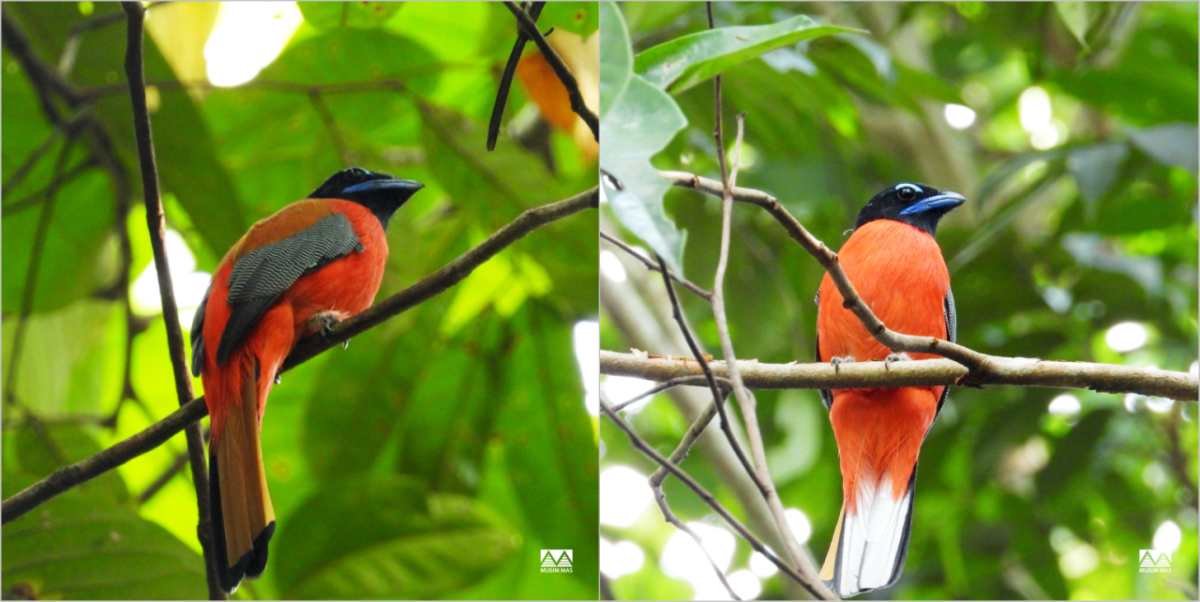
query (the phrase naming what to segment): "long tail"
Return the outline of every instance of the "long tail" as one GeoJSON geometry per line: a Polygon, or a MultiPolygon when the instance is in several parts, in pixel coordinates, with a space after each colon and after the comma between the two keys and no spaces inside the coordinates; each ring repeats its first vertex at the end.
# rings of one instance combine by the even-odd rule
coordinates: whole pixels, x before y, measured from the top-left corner
{"type": "Polygon", "coordinates": [[[275,515],[268,491],[261,452],[256,379],[250,374],[243,374],[239,402],[228,406],[223,425],[210,448],[210,497],[221,588],[232,594],[243,578],[256,578],[264,572],[268,555],[268,545],[275,529],[275,515]]]}
{"type": "Polygon", "coordinates": [[[894,499],[891,479],[885,476],[876,483],[860,487],[856,501],[857,511],[848,511],[844,503],[820,577],[843,598],[854,596],[869,590],[891,586],[900,578],[906,558],[912,521],[912,503],[915,492],[916,466],[901,499],[894,499]]]}

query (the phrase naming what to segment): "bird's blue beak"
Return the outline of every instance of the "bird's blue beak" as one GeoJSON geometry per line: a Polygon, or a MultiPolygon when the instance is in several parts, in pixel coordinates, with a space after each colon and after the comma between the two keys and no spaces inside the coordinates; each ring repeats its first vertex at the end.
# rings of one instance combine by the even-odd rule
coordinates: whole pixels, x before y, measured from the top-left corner
{"type": "Polygon", "coordinates": [[[924,199],[913,204],[901,211],[899,215],[907,215],[925,212],[931,210],[945,208],[947,211],[962,204],[966,201],[965,197],[957,193],[951,192],[943,192],[943,193],[924,199]]]}
{"type": "Polygon", "coordinates": [[[371,191],[381,191],[390,190],[412,194],[423,188],[424,184],[416,181],[392,178],[390,179],[383,179],[371,180],[354,185],[347,188],[342,191],[343,194],[348,194],[371,191]]]}

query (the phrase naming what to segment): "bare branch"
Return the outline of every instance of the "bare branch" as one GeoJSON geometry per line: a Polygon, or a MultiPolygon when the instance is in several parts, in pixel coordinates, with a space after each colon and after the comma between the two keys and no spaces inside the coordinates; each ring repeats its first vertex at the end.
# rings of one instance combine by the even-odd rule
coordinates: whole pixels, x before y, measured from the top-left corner
{"type": "Polygon", "coordinates": [[[287,370],[419,304],[439,294],[468,276],[474,269],[507,247],[540,227],[589,208],[599,208],[599,187],[593,188],[565,200],[527,210],[511,222],[468,251],[425,279],[377,304],[363,312],[336,324],[323,336],[312,336],[300,341],[284,363],[282,370],[287,370]]]}
{"type": "MultiPolygon", "coordinates": [[[[586,209],[598,207],[598,187],[571,198],[526,211],[515,220],[429,277],[381,302],[365,312],[340,323],[331,330],[328,340],[318,336],[306,338],[290,355],[286,365],[290,368],[300,364],[331,347],[433,297],[457,283],[483,262],[539,227],[586,209]]],[[[67,490],[152,450],[189,425],[208,415],[202,397],[188,403],[181,409],[137,434],[91,457],[61,469],[2,503],[3,523],[7,523],[67,490]]]]}
{"type": "Polygon", "coordinates": [[[706,490],[688,474],[662,455],[637,434],[630,425],[617,415],[602,398],[600,403],[602,412],[620,428],[629,438],[634,447],[675,476],[696,494],[759,553],[763,555],[785,574],[798,583],[817,599],[830,599],[827,588],[820,584],[820,589],[805,576],[801,574],[779,558],[725,508],[706,490]]]}
{"type": "Polygon", "coordinates": [[[586,105],[580,92],[577,80],[537,27],[536,23],[526,11],[510,0],[505,0],[504,4],[516,18],[522,30],[538,46],[544,57],[566,89],[569,97],[572,110],[583,120],[593,134],[595,140],[599,142],[599,129],[598,118],[586,105]]]}
{"type": "Polygon", "coordinates": [[[686,340],[688,346],[702,369],[712,395],[712,399],[721,418],[721,428],[740,462],[750,478],[761,492],[766,492],[765,485],[754,470],[737,440],[726,412],[724,402],[725,396],[720,390],[704,356],[686,324],[679,302],[667,274],[667,269],[661,256],[657,257],[664,283],[667,289],[673,312],[673,316],[686,340]]]}
{"type": "MultiPolygon", "coordinates": [[[[529,39],[522,28],[518,26],[517,38],[511,51],[497,89],[497,94],[489,123],[486,147],[488,151],[494,150],[498,137],[500,127],[515,71],[520,60],[524,48],[529,39]]],[[[529,16],[535,24],[546,2],[533,2],[528,11],[529,16]]]]}
{"type": "MultiPolygon", "coordinates": [[[[642,400],[679,385],[688,384],[692,384],[696,385],[707,384],[707,376],[701,375],[699,376],[690,376],[678,379],[672,379],[662,383],[626,401],[616,404],[612,406],[614,411],[620,411],[642,400]]],[[[727,379],[717,379],[723,390],[731,390],[731,385],[727,379]]]]}
{"type": "MultiPolygon", "coordinates": [[[[996,368],[985,377],[972,380],[971,385],[1009,385],[1085,389],[1117,394],[1132,393],[1194,403],[1200,396],[1197,376],[1191,373],[1116,365],[1082,362],[1046,361],[1028,358],[1008,358],[991,356],[996,368]]],[[[883,362],[857,362],[841,364],[836,372],[829,363],[766,364],[751,359],[737,362],[745,384],[749,389],[819,389],[962,385],[969,372],[965,367],[951,360],[935,359],[892,363],[889,367],[883,362]]],[[[633,377],[654,381],[664,381],[702,374],[700,367],[690,360],[655,358],[600,350],[600,374],[633,377]]],[[[711,362],[714,376],[728,377],[727,362],[711,362]]],[[[688,386],[693,382],[679,382],[688,386]]]]}
{"type": "MultiPolygon", "coordinates": [[[[653,262],[633,248],[619,239],[600,230],[599,234],[601,238],[620,248],[643,264],[650,271],[660,272],[664,268],[653,262]]],[[[668,270],[667,271],[670,277],[698,296],[707,300],[711,301],[712,293],[700,287],[668,270]]]]}
{"type": "Polygon", "coordinates": [[[207,409],[204,398],[200,396],[158,422],[138,433],[90,457],[59,469],[44,479],[7,499],[0,506],[3,525],[8,523],[56,496],[72,488],[119,466],[160,446],[173,436],[207,415],[207,409]]]}
{"type": "MultiPolygon", "coordinates": [[[[147,219],[159,286],[169,352],[179,405],[184,406],[194,398],[185,349],[165,246],[165,220],[160,195],[149,113],[146,98],[143,66],[144,10],[140,2],[123,2],[122,6],[128,18],[125,70],[129,86],[147,219]]],[[[198,504],[198,537],[205,558],[207,582],[210,600],[228,599],[219,584],[209,497],[209,487],[203,440],[199,424],[194,422],[185,429],[188,452],[198,504]]]]}

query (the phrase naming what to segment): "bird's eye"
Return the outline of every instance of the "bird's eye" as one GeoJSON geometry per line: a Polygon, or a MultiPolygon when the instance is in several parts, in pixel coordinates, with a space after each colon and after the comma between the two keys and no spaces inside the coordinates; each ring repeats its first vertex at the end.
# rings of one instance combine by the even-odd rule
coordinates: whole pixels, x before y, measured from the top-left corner
{"type": "Polygon", "coordinates": [[[906,201],[910,201],[914,199],[916,195],[916,191],[913,187],[907,186],[902,186],[897,188],[897,193],[900,199],[906,201]]]}

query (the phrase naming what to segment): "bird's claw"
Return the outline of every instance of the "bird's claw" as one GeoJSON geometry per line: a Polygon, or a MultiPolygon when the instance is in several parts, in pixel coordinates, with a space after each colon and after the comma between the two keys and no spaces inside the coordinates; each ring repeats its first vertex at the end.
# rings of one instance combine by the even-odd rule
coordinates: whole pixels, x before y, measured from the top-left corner
{"type": "Polygon", "coordinates": [[[835,369],[835,373],[839,373],[839,368],[840,364],[845,363],[850,363],[855,362],[855,358],[852,356],[840,357],[836,357],[831,358],[830,362],[834,369],[835,369]]]}
{"type": "Polygon", "coordinates": [[[900,353],[894,353],[890,354],[886,357],[884,361],[886,370],[891,363],[899,361],[908,361],[912,359],[906,353],[902,352],[900,353]]]}

